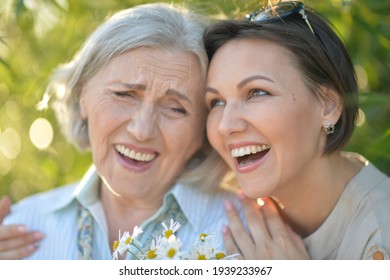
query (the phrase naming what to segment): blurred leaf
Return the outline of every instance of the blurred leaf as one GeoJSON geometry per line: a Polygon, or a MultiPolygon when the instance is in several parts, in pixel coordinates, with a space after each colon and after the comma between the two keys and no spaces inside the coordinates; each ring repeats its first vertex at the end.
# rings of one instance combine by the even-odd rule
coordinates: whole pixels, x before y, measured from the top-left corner
{"type": "Polygon", "coordinates": [[[378,13],[383,15],[388,16],[390,15],[390,1],[388,0],[360,0],[361,4],[363,5],[368,9],[373,12],[378,13]]]}

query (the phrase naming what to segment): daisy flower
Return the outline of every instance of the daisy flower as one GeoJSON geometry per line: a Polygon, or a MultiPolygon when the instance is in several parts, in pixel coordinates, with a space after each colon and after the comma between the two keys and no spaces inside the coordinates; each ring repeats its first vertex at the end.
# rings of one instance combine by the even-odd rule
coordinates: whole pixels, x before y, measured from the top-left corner
{"type": "Polygon", "coordinates": [[[154,238],[151,242],[150,248],[149,249],[144,256],[145,259],[157,259],[158,255],[158,249],[159,251],[161,247],[166,246],[164,245],[167,241],[168,240],[161,236],[154,238]]]}
{"type": "Polygon", "coordinates": [[[171,235],[170,237],[163,242],[162,241],[162,246],[160,246],[157,250],[157,254],[159,259],[163,259],[174,260],[181,259],[182,253],[181,254],[181,249],[182,243],[180,239],[177,239],[175,235],[171,235]]]}
{"type": "Polygon", "coordinates": [[[121,235],[120,229],[118,238],[119,239],[114,242],[113,247],[114,252],[113,253],[112,258],[116,260],[119,258],[119,255],[123,255],[126,251],[129,251],[131,245],[135,246],[138,250],[139,250],[137,246],[133,242],[136,237],[144,231],[140,228],[141,227],[135,226],[133,230],[132,236],[128,231],[125,231],[121,237],[121,235]]]}
{"type": "Polygon", "coordinates": [[[121,232],[119,229],[119,233],[118,240],[115,241],[113,247],[114,252],[113,253],[112,257],[114,260],[118,260],[119,255],[123,255],[128,249],[129,248],[128,244],[130,244],[126,242],[130,237],[130,236],[129,232],[125,231],[121,237],[121,232]]]}
{"type": "Polygon", "coordinates": [[[173,235],[180,227],[181,226],[179,222],[175,221],[172,219],[171,218],[169,227],[167,227],[163,221],[162,225],[164,228],[163,234],[166,239],[169,239],[171,235],[173,235]]]}

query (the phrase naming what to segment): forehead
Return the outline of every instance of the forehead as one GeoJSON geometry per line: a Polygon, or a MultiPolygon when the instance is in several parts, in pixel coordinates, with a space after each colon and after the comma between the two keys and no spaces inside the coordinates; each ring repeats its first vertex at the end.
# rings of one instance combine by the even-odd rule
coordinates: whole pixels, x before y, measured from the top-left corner
{"type": "Polygon", "coordinates": [[[298,70],[294,61],[294,55],[286,48],[269,40],[261,39],[244,38],[246,39],[235,39],[226,43],[217,50],[210,63],[208,79],[212,78],[217,75],[221,75],[224,72],[233,72],[239,75],[245,72],[258,71],[263,71],[271,75],[278,75],[282,72],[298,70]],[[238,66],[241,71],[236,71],[238,66]]]}
{"type": "Polygon", "coordinates": [[[150,87],[157,83],[161,83],[171,87],[195,89],[204,83],[204,75],[202,74],[200,64],[198,58],[192,53],[176,49],[169,50],[149,48],[137,48],[115,57],[96,74],[92,79],[106,82],[107,83],[117,82],[122,83],[145,83],[146,87],[150,87]]]}
{"type": "MultiPolygon", "coordinates": [[[[248,66],[253,65],[258,62],[262,61],[267,62],[271,60],[277,62],[281,60],[285,62],[291,62],[293,58],[293,55],[287,48],[269,40],[263,39],[247,38],[242,39],[235,39],[230,41],[226,43],[217,50],[214,56],[211,61],[211,65],[216,60],[223,56],[225,59],[227,55],[236,61],[243,61],[248,62],[248,66]]],[[[228,65],[230,60],[225,60],[228,65]]],[[[275,63],[275,67],[279,64],[275,63]]]]}

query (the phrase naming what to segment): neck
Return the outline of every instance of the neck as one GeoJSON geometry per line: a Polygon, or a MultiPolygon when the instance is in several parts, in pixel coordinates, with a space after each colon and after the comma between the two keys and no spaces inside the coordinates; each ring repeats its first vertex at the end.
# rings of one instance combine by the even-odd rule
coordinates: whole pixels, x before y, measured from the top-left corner
{"type": "Polygon", "coordinates": [[[327,218],[334,208],[343,191],[348,183],[361,167],[357,166],[356,162],[352,162],[344,157],[339,152],[331,155],[321,157],[316,163],[311,164],[302,177],[291,181],[287,187],[275,195],[282,203],[285,207],[281,214],[284,218],[296,232],[303,238],[311,234],[320,227],[327,218]]]}
{"type": "Polygon", "coordinates": [[[112,245],[114,241],[118,239],[118,235],[119,229],[122,233],[127,230],[131,234],[135,226],[139,226],[156,212],[162,206],[163,199],[152,201],[145,201],[142,199],[132,199],[119,196],[113,193],[101,182],[101,201],[105,213],[108,230],[110,246],[112,245]]]}

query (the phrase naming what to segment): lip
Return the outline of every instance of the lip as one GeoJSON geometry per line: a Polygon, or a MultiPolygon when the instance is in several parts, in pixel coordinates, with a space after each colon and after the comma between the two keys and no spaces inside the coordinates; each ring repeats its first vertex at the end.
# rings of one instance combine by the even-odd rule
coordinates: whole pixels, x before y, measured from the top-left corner
{"type": "MultiPolygon", "coordinates": [[[[236,170],[240,173],[247,173],[252,171],[258,168],[259,166],[264,164],[267,160],[269,156],[269,152],[271,150],[267,150],[269,151],[261,158],[254,161],[248,165],[244,166],[240,166],[238,161],[235,157],[230,157],[233,159],[236,170]]],[[[229,154],[232,149],[235,149],[248,146],[252,146],[252,145],[256,146],[263,145],[269,145],[267,144],[256,142],[242,142],[240,143],[233,143],[228,145],[228,148],[229,154]]]]}
{"type": "Polygon", "coordinates": [[[113,148],[117,159],[120,165],[124,168],[131,171],[139,172],[143,172],[151,168],[156,159],[158,158],[160,154],[155,149],[146,147],[139,147],[134,145],[121,143],[116,143],[113,148]],[[117,145],[121,145],[127,148],[136,152],[143,153],[155,154],[155,157],[150,161],[144,162],[131,159],[118,152],[116,148],[114,147],[117,145]]]}

